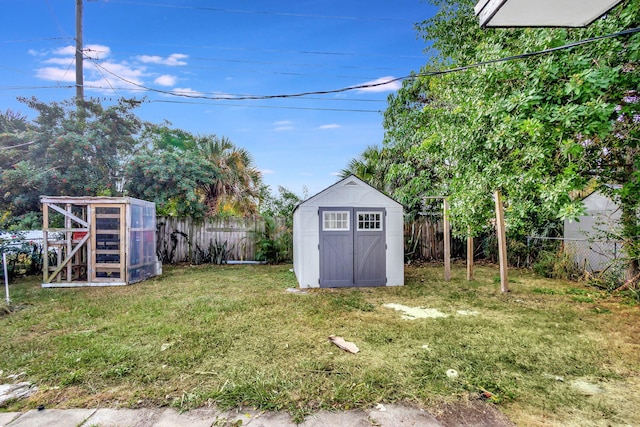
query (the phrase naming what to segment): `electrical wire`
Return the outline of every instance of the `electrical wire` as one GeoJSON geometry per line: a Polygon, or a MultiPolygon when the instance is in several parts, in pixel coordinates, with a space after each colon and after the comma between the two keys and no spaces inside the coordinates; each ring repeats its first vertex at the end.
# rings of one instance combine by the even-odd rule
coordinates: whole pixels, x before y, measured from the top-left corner
{"type": "Polygon", "coordinates": [[[152,3],[147,3],[138,1],[116,0],[109,0],[110,3],[124,4],[140,6],[144,6],[168,8],[187,9],[202,11],[219,12],[241,14],[267,15],[274,16],[296,17],[309,18],[332,19],[348,20],[371,21],[394,22],[409,22],[413,23],[415,21],[399,18],[366,17],[352,16],[337,16],[301,13],[251,10],[245,9],[234,9],[198,6],[152,3]]]}
{"type": "Polygon", "coordinates": [[[309,107],[279,106],[256,105],[250,104],[239,104],[219,103],[215,103],[192,101],[164,100],[147,100],[141,102],[148,103],[162,103],[181,104],[198,105],[221,106],[230,106],[246,108],[278,109],[293,110],[318,111],[346,112],[369,113],[381,113],[382,110],[353,109],[335,108],[309,107]]]}
{"type": "Polygon", "coordinates": [[[436,76],[459,72],[488,65],[533,57],[570,49],[590,43],[606,39],[628,35],[640,32],[640,26],[611,34],[585,39],[565,45],[533,52],[519,54],[475,63],[454,68],[417,73],[401,77],[389,79],[379,82],[375,82],[329,90],[310,91],[297,93],[265,95],[221,96],[209,96],[201,94],[190,94],[170,91],[150,87],[136,83],[116,74],[96,63],[95,65],[115,77],[129,84],[147,91],[172,96],[196,99],[235,101],[242,100],[262,100],[304,97],[314,95],[338,94],[350,91],[371,89],[406,80],[424,77],[436,76]]]}

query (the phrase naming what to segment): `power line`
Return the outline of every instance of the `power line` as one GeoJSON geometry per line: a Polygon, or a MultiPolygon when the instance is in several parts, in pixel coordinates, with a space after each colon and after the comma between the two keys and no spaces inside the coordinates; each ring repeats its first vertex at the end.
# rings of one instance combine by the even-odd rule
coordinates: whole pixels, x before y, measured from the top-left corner
{"type": "Polygon", "coordinates": [[[150,103],[162,103],[181,104],[198,105],[221,106],[230,106],[248,108],[275,109],[297,110],[316,111],[348,112],[367,113],[381,113],[381,110],[354,109],[332,108],[308,107],[280,106],[255,105],[249,104],[216,103],[212,103],[193,101],[162,100],[147,100],[141,102],[150,103]]]}
{"type": "Polygon", "coordinates": [[[413,20],[398,18],[369,17],[336,15],[326,15],[302,13],[252,10],[244,9],[233,9],[198,6],[154,3],[148,3],[136,1],[118,0],[109,0],[110,3],[155,7],[198,10],[199,11],[219,12],[241,14],[265,15],[304,18],[334,19],[345,20],[373,21],[390,22],[407,22],[414,23],[413,20]]]}
{"type": "Polygon", "coordinates": [[[8,40],[1,40],[0,43],[7,43],[5,44],[14,43],[30,43],[44,41],[50,41],[69,40],[73,40],[73,37],[49,37],[47,38],[38,38],[30,39],[8,40]]]}
{"type": "MultiPolygon", "coordinates": [[[[207,45],[197,45],[177,43],[138,42],[137,43],[138,46],[155,46],[173,48],[203,49],[227,51],[256,52],[275,54],[315,55],[324,56],[359,57],[363,57],[400,59],[422,59],[423,55],[391,55],[375,53],[362,53],[350,52],[328,51],[294,50],[257,48],[207,45]]],[[[124,41],[109,39],[101,39],[97,40],[92,40],[92,43],[99,44],[130,44],[130,41],[124,41]]]]}
{"type": "Polygon", "coordinates": [[[248,100],[260,100],[303,97],[314,95],[321,95],[334,94],[357,90],[363,90],[375,88],[410,79],[422,77],[436,76],[459,72],[488,65],[533,57],[570,49],[593,42],[605,39],[628,35],[640,32],[640,27],[637,27],[606,35],[590,38],[557,47],[490,60],[453,68],[419,73],[377,82],[363,84],[336,89],[312,91],[296,93],[267,95],[219,96],[209,96],[202,94],[189,94],[158,89],[145,86],[134,82],[116,74],[96,63],[96,67],[102,68],[106,72],[127,83],[148,91],[173,96],[196,99],[223,100],[227,101],[248,100]]]}

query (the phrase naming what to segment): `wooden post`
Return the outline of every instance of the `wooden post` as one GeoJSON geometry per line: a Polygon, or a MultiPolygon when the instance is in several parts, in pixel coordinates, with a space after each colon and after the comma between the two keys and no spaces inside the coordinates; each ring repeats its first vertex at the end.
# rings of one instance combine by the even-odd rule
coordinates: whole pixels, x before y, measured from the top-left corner
{"type": "Polygon", "coordinates": [[[474,254],[474,239],[469,228],[467,239],[467,280],[469,281],[473,280],[473,276],[474,254]]]}
{"type": "Polygon", "coordinates": [[[505,293],[509,291],[508,286],[507,258],[506,237],[504,214],[504,208],[502,202],[500,191],[496,190],[494,194],[496,213],[496,230],[498,241],[499,262],[500,268],[501,292],[505,293]]]}
{"type": "Polygon", "coordinates": [[[49,276],[49,247],[48,243],[49,213],[48,204],[43,202],[43,259],[43,283],[47,283],[49,276]]]}
{"type": "Polygon", "coordinates": [[[444,277],[445,281],[451,281],[451,260],[450,237],[450,226],[449,215],[448,202],[447,198],[443,198],[443,213],[444,219],[443,224],[444,230],[444,277]]]}
{"type": "MultiPolygon", "coordinates": [[[[65,243],[66,249],[65,254],[65,258],[71,258],[72,249],[72,237],[73,233],[71,230],[72,226],[71,219],[69,215],[65,215],[64,221],[65,233],[65,243]]],[[[73,266],[73,260],[71,259],[66,265],[66,281],[71,283],[73,274],[72,268],[73,266]]],[[[70,203],[65,204],[65,210],[70,214],[72,213],[72,207],[70,203]]]]}

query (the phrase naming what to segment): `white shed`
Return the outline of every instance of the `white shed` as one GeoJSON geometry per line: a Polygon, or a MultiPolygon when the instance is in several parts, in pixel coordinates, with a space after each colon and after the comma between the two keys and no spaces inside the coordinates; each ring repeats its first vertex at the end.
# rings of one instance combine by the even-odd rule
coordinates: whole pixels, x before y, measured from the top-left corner
{"type": "Polygon", "coordinates": [[[403,208],[401,204],[354,176],[350,175],[298,205],[293,214],[293,247],[294,269],[300,288],[337,287],[404,286],[404,251],[403,208]]]}
{"type": "Polygon", "coordinates": [[[565,220],[564,225],[565,250],[573,256],[577,265],[590,272],[603,271],[610,267],[621,255],[621,242],[609,239],[606,235],[612,233],[619,225],[621,212],[618,205],[603,193],[596,191],[582,199],[586,209],[585,215],[579,217],[579,221],[571,221],[565,220]]]}

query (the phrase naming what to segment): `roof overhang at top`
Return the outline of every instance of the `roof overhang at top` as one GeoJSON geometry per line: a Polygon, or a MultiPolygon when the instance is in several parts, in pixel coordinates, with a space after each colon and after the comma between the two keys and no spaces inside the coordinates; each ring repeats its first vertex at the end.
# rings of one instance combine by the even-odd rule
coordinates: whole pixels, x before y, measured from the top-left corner
{"type": "Polygon", "coordinates": [[[475,7],[475,13],[479,18],[481,27],[585,27],[609,11],[624,0],[479,0],[475,7]]]}

